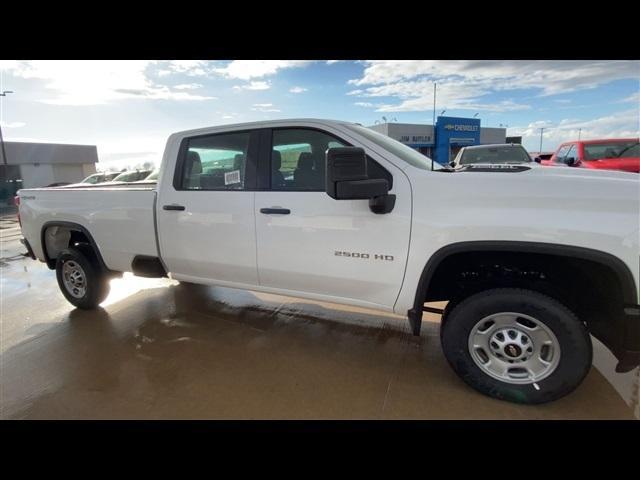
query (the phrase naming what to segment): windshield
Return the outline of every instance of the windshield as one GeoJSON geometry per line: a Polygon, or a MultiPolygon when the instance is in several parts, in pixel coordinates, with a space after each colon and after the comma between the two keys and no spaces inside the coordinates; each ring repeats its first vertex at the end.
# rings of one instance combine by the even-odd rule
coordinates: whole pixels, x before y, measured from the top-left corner
{"type": "Polygon", "coordinates": [[[490,146],[479,148],[470,148],[465,150],[460,161],[460,165],[469,164],[494,164],[527,163],[531,162],[531,158],[524,148],[517,146],[504,145],[506,146],[490,146]]]}
{"type": "Polygon", "coordinates": [[[92,174],[84,179],[79,183],[96,184],[100,180],[101,174],[92,174]]]}
{"type": "MultiPolygon", "coordinates": [[[[357,125],[348,124],[347,127],[355,131],[376,144],[389,151],[404,161],[417,168],[425,170],[431,170],[431,159],[428,157],[394,139],[370,129],[357,125]]],[[[435,163],[436,168],[442,165],[435,163]]]]}
{"type": "Polygon", "coordinates": [[[624,158],[637,157],[639,154],[638,149],[639,141],[624,141],[620,142],[610,142],[598,144],[584,144],[584,160],[594,160],[608,158],[624,158]]]}

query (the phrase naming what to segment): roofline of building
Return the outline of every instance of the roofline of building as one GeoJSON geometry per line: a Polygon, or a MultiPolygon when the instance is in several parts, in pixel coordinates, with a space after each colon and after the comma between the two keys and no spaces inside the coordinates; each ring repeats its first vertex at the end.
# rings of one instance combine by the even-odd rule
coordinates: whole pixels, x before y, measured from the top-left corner
{"type": "MultiPolygon", "coordinates": [[[[435,128],[435,125],[428,123],[411,123],[389,122],[384,123],[380,123],[372,125],[367,126],[366,128],[372,128],[376,127],[392,125],[396,125],[414,127],[426,127],[424,126],[435,128]]],[[[488,129],[505,130],[506,132],[506,127],[496,127],[484,126],[480,125],[480,129],[488,129]]],[[[464,117],[450,117],[453,118],[466,118],[464,117]]],[[[348,121],[343,123],[349,123],[348,121]]]]}
{"type": "Polygon", "coordinates": [[[81,144],[58,143],[48,142],[26,141],[22,141],[4,140],[5,145],[12,144],[40,145],[56,146],[73,147],[97,148],[97,145],[81,144]]]}

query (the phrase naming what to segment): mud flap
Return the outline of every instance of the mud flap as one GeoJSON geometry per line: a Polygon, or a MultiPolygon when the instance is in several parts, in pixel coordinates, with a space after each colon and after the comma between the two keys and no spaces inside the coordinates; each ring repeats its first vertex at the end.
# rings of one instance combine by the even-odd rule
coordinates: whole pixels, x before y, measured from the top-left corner
{"type": "Polygon", "coordinates": [[[420,333],[422,321],[422,311],[417,311],[414,309],[408,310],[408,317],[411,330],[414,336],[420,336],[420,333]]]}

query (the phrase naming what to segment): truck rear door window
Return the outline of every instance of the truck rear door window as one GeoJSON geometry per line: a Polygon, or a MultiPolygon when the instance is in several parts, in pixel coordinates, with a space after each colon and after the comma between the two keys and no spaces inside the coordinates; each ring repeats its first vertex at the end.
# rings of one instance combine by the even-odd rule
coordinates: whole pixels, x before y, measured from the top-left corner
{"type": "Polygon", "coordinates": [[[179,184],[181,190],[245,190],[245,175],[249,145],[250,132],[237,132],[239,133],[216,134],[188,139],[179,184]]]}

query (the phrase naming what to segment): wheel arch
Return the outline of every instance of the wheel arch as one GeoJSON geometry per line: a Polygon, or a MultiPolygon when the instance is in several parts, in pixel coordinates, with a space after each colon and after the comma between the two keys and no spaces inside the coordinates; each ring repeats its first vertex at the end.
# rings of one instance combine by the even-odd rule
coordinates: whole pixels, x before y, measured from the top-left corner
{"type": "Polygon", "coordinates": [[[60,227],[69,230],[71,239],[71,232],[79,232],[85,237],[92,249],[96,257],[99,267],[105,272],[111,272],[107,267],[103,259],[98,246],[88,229],[82,225],[74,222],[62,221],[51,221],[44,223],[41,229],[41,242],[43,253],[47,266],[51,269],[55,269],[55,264],[56,256],[49,257],[48,246],[46,235],[47,229],[54,227],[60,227]]]}
{"type": "Polygon", "coordinates": [[[610,270],[620,284],[622,301],[626,304],[633,305],[638,303],[637,291],[634,278],[629,268],[621,259],[603,251],[582,247],[548,243],[513,241],[469,241],[451,244],[443,247],[436,251],[428,260],[423,270],[419,280],[415,295],[413,308],[407,312],[414,334],[419,334],[423,303],[434,289],[434,278],[439,267],[447,260],[458,254],[487,253],[494,252],[499,254],[506,253],[516,253],[534,254],[561,257],[568,259],[588,261],[610,270]]]}

